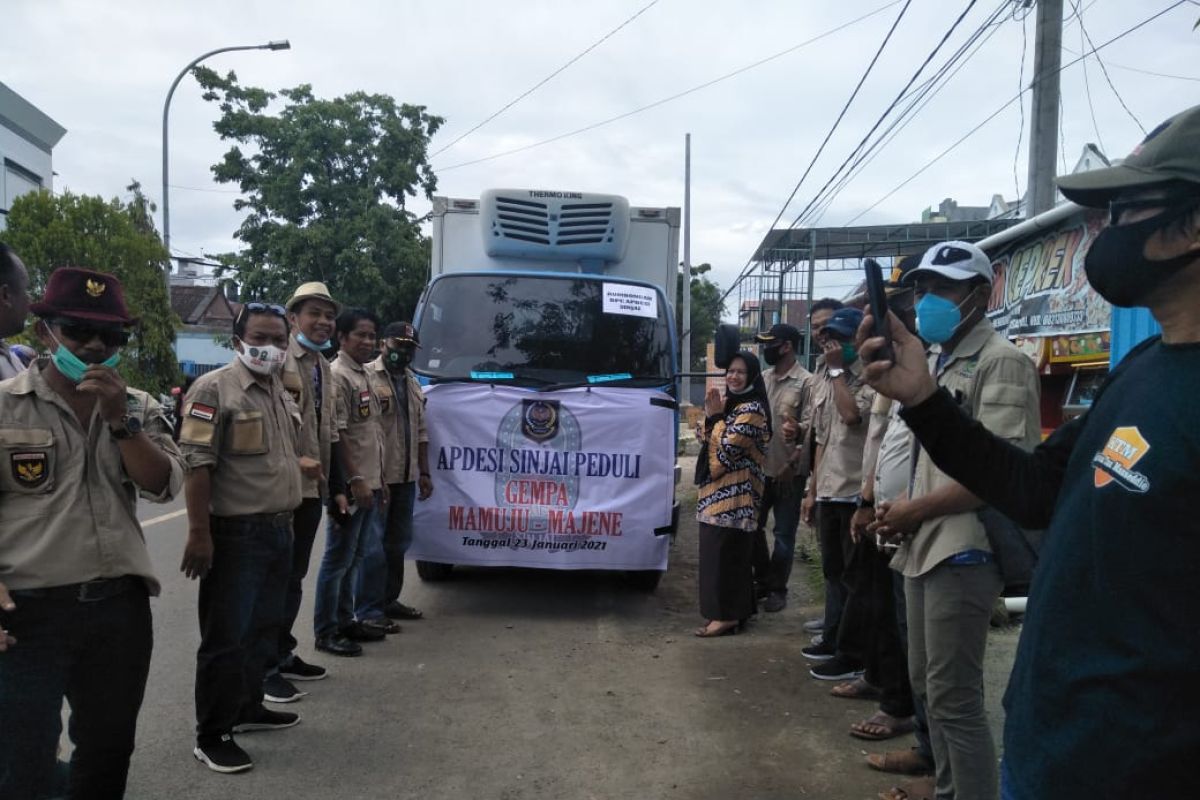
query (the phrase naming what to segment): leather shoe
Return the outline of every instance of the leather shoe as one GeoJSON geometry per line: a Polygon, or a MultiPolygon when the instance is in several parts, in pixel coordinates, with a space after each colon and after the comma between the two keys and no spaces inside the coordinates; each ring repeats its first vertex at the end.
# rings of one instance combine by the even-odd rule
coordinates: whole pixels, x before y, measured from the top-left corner
{"type": "Polygon", "coordinates": [[[371,642],[383,640],[386,635],[383,631],[373,627],[369,627],[361,623],[356,621],[339,629],[339,634],[345,638],[353,642],[371,642]]]}
{"type": "Polygon", "coordinates": [[[401,626],[396,622],[390,619],[383,617],[384,618],[363,620],[359,624],[371,630],[381,631],[386,634],[397,634],[401,632],[401,626]]]}
{"type": "Polygon", "coordinates": [[[394,619],[411,620],[415,620],[423,618],[423,613],[419,610],[396,601],[391,601],[384,607],[384,612],[387,617],[394,619]]]}
{"type": "Polygon", "coordinates": [[[329,653],[337,656],[350,657],[362,655],[362,647],[340,635],[329,635],[316,638],[315,646],[317,650],[329,653]]]}

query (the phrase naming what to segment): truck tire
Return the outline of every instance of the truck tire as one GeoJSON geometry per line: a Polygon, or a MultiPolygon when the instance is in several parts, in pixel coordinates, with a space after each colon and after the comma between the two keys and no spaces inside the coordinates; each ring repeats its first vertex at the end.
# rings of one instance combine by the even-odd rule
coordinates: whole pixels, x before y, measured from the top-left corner
{"type": "Polygon", "coordinates": [[[647,593],[653,593],[656,589],[664,572],[656,570],[643,570],[641,571],[629,571],[625,573],[626,579],[630,586],[640,591],[647,593]]]}
{"type": "Polygon", "coordinates": [[[452,573],[453,565],[436,562],[420,561],[416,561],[418,576],[425,582],[441,582],[449,579],[452,573]]]}

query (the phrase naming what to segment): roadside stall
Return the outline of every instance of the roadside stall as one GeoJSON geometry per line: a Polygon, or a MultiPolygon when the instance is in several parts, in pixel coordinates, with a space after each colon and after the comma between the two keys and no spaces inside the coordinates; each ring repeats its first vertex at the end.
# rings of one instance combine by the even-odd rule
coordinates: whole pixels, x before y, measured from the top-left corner
{"type": "Polygon", "coordinates": [[[988,315],[996,327],[1034,360],[1041,378],[1041,422],[1044,435],[1088,408],[1110,365],[1112,307],[1089,286],[1084,270],[1085,253],[1105,223],[1105,213],[1066,203],[978,243],[993,260],[995,279],[988,315]]]}

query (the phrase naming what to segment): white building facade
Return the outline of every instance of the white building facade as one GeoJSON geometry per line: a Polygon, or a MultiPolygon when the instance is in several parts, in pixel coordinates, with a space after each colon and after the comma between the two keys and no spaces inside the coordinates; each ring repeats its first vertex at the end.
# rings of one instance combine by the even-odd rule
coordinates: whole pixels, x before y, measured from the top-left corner
{"type": "Polygon", "coordinates": [[[15,199],[28,192],[53,189],[52,150],[66,133],[64,128],[3,83],[0,83],[0,231],[5,227],[8,210],[15,199]]]}

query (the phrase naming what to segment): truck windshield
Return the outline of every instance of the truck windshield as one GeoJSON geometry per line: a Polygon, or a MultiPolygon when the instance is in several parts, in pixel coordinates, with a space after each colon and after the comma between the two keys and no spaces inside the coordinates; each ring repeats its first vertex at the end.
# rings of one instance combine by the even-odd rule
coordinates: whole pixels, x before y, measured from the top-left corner
{"type": "Polygon", "coordinates": [[[503,377],[546,384],[579,381],[594,377],[672,380],[668,311],[656,297],[656,317],[603,312],[603,285],[617,282],[578,278],[467,274],[444,277],[430,287],[421,310],[419,329],[421,342],[413,366],[419,372],[438,378],[503,377]]]}

